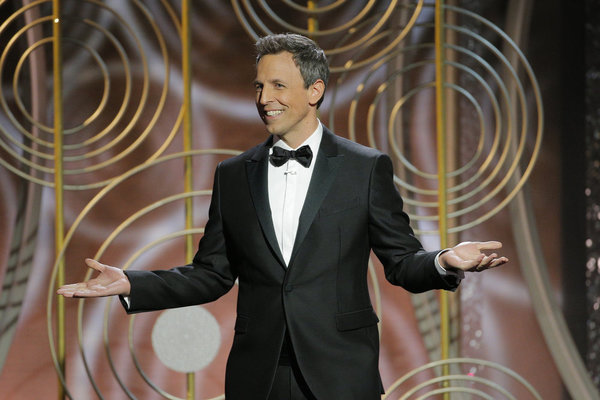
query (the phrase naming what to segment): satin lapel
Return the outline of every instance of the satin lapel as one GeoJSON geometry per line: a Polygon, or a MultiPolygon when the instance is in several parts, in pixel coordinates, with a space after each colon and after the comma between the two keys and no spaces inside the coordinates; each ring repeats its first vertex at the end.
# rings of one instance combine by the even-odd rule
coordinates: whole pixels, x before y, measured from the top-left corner
{"type": "Polygon", "coordinates": [[[253,156],[247,160],[246,169],[249,186],[252,199],[263,233],[269,245],[283,267],[285,267],[285,263],[282,256],[275,234],[272,219],[268,194],[268,151],[271,140],[269,139],[263,146],[259,147],[253,156]]]}
{"type": "Polygon", "coordinates": [[[300,216],[298,229],[289,265],[292,265],[296,254],[308,231],[325,197],[329,191],[332,183],[337,174],[338,169],[342,159],[342,155],[338,154],[337,147],[334,141],[335,135],[325,128],[324,129],[323,136],[319,150],[319,152],[311,180],[302,211],[300,216]]]}

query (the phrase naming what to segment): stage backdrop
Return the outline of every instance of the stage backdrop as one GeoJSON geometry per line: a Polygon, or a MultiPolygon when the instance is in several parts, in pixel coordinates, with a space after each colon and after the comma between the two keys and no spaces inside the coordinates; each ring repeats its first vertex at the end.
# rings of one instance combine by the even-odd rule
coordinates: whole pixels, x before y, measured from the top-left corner
{"type": "Polygon", "coordinates": [[[370,268],[370,290],[380,319],[382,375],[388,398],[411,398],[445,392],[452,398],[599,399],[560,311],[560,173],[557,127],[545,123],[544,104],[557,73],[543,64],[555,31],[539,28],[557,10],[532,1],[278,1],[256,0],[207,1],[141,0],[0,1],[0,182],[0,281],[0,391],[5,399],[87,398],[222,398],[225,362],[234,331],[236,289],[217,301],[179,314],[155,312],[128,317],[115,299],[65,300],[54,295],[56,285],[91,278],[82,260],[88,256],[125,269],[163,268],[189,263],[205,225],[214,169],[218,162],[267,139],[254,105],[254,40],[267,33],[293,31],[313,37],[326,51],[333,71],[319,118],[337,134],[389,153],[395,163],[395,180],[417,233],[429,251],[467,240],[500,239],[511,262],[500,269],[468,276],[457,293],[411,295],[386,283],[376,257],[370,268]]]}

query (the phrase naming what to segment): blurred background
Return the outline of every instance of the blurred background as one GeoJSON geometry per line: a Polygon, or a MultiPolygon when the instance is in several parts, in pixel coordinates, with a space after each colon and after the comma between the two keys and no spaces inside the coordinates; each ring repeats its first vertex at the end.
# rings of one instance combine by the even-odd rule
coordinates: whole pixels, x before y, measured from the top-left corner
{"type": "Polygon", "coordinates": [[[599,399],[600,379],[600,99],[600,2],[559,0],[336,1],[264,0],[199,1],[151,0],[0,0],[0,397],[7,399],[222,398],[225,365],[235,322],[236,288],[218,301],[202,306],[217,328],[219,339],[197,344],[205,366],[178,372],[158,356],[153,338],[161,312],[127,316],[116,299],[66,300],[54,296],[55,286],[91,277],[83,261],[88,256],[118,267],[138,269],[165,268],[189,263],[206,222],[214,169],[218,162],[262,142],[268,137],[254,107],[254,40],[268,33],[292,31],[310,36],[327,52],[332,72],[319,119],[337,134],[388,153],[395,162],[395,179],[417,234],[429,251],[467,240],[501,240],[511,263],[483,274],[470,273],[458,292],[412,295],[387,283],[375,256],[370,267],[370,290],[380,320],[381,346],[380,367],[388,398],[484,398],[599,399]],[[445,386],[434,380],[439,375],[453,376],[445,386]]]}

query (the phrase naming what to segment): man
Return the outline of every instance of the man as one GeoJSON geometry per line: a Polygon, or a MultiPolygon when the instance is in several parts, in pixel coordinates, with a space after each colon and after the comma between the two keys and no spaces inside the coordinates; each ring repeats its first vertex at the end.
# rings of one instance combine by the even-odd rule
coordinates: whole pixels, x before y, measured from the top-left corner
{"type": "Polygon", "coordinates": [[[101,272],[96,279],[63,287],[57,292],[68,297],[90,297],[119,295],[129,313],[200,304],[215,300],[227,292],[239,278],[239,288],[235,334],[226,370],[225,391],[227,400],[338,399],[379,400],[383,389],[378,370],[379,345],[376,315],[371,306],[367,283],[368,260],[372,249],[382,263],[387,280],[412,292],[440,289],[456,290],[464,271],[481,270],[498,266],[509,260],[494,253],[486,256],[482,251],[500,248],[500,242],[464,243],[442,252],[426,252],[414,235],[394,184],[391,159],[386,155],[337,136],[321,125],[316,115],[327,85],[329,71],[325,55],[312,40],[296,34],[266,36],[257,42],[256,106],[270,136],[266,142],[219,164],[216,170],[208,223],[192,264],[165,271],[124,271],[87,259],[86,265],[101,272]]]}

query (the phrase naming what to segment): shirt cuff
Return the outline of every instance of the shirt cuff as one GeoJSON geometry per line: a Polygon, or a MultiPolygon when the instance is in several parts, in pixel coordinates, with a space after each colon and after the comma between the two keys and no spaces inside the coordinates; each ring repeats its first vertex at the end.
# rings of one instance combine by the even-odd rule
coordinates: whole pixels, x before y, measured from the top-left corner
{"type": "Polygon", "coordinates": [[[436,268],[438,272],[442,277],[451,276],[456,277],[459,281],[463,279],[465,275],[463,270],[448,270],[442,267],[440,262],[439,259],[440,255],[450,250],[451,249],[444,249],[437,254],[434,261],[435,265],[436,268]]]}
{"type": "Polygon", "coordinates": [[[122,303],[126,310],[129,310],[131,304],[130,303],[130,296],[120,296],[122,301],[122,303]]]}

